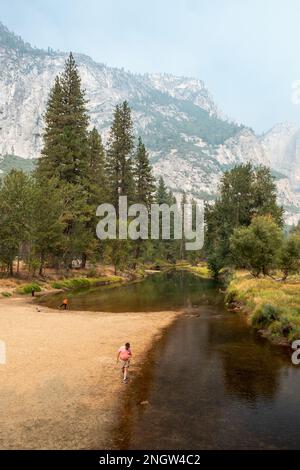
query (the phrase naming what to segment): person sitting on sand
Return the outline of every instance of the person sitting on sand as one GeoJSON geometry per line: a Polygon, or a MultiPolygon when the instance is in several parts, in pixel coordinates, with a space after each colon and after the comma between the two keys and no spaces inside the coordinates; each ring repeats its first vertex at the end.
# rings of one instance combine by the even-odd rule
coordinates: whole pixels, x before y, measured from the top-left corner
{"type": "Polygon", "coordinates": [[[66,297],[63,301],[63,302],[60,306],[59,308],[62,309],[60,308],[64,308],[66,311],[68,303],[68,299],[66,297]]]}
{"type": "Polygon", "coordinates": [[[130,343],[126,342],[125,346],[121,346],[118,351],[117,359],[117,363],[120,362],[121,367],[123,375],[123,382],[127,384],[127,377],[128,369],[130,366],[130,360],[132,356],[132,353],[130,347],[130,343]]]}

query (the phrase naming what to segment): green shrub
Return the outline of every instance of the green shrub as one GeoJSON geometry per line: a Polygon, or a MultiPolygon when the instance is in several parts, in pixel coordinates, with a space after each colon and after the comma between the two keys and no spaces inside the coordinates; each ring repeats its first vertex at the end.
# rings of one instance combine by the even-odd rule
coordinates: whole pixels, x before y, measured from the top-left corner
{"type": "Polygon", "coordinates": [[[229,304],[236,301],[237,300],[238,292],[236,289],[230,288],[232,289],[228,289],[226,293],[225,300],[226,303],[229,304]]]}
{"type": "Polygon", "coordinates": [[[33,290],[37,292],[41,292],[41,287],[36,283],[31,283],[23,286],[18,289],[17,292],[21,294],[30,294],[32,291],[33,290]]]}
{"type": "Polygon", "coordinates": [[[97,277],[97,273],[98,275],[96,267],[91,267],[87,272],[87,274],[86,272],[88,278],[93,278],[97,277]]]}
{"type": "Polygon", "coordinates": [[[52,283],[51,286],[52,288],[57,289],[62,289],[62,285],[61,282],[58,282],[56,281],[52,283]]]}
{"type": "Polygon", "coordinates": [[[269,326],[269,330],[272,336],[276,336],[279,337],[282,333],[282,325],[280,321],[276,320],[269,326]]]}
{"type": "Polygon", "coordinates": [[[257,328],[264,328],[268,326],[275,321],[279,320],[280,314],[280,309],[276,307],[271,304],[265,304],[259,307],[258,307],[254,314],[252,318],[252,325],[257,328]]]}
{"type": "Polygon", "coordinates": [[[0,294],[4,297],[11,297],[12,295],[12,293],[10,292],[3,292],[0,294]]]}
{"type": "Polygon", "coordinates": [[[224,268],[220,273],[220,279],[225,287],[229,286],[229,285],[233,278],[234,274],[233,270],[229,268],[224,268]]]}
{"type": "Polygon", "coordinates": [[[76,278],[72,279],[68,279],[60,281],[56,281],[52,283],[52,287],[56,289],[74,289],[82,287],[89,287],[90,285],[88,278],[76,278]]]}
{"type": "MultiPolygon", "coordinates": [[[[293,330],[294,326],[292,322],[287,317],[283,316],[282,316],[280,320],[281,326],[281,334],[286,337],[288,337],[291,331],[293,330]]],[[[299,338],[300,340],[300,337],[299,338]]]]}
{"type": "Polygon", "coordinates": [[[123,280],[120,276],[103,276],[98,278],[78,278],[68,279],[60,281],[55,281],[51,284],[52,288],[57,289],[64,289],[69,290],[95,286],[103,284],[107,284],[115,282],[119,282],[123,280]]]}

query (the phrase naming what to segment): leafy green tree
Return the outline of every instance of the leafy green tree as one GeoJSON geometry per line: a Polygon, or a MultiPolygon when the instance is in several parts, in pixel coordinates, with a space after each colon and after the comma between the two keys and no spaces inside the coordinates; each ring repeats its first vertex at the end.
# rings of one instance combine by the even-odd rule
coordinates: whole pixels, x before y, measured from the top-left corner
{"type": "Polygon", "coordinates": [[[0,191],[0,259],[2,263],[6,265],[10,275],[14,275],[14,261],[17,256],[19,260],[22,244],[29,243],[31,226],[30,228],[32,208],[32,181],[30,177],[22,171],[16,170],[12,170],[3,180],[0,191]]]}
{"type": "Polygon", "coordinates": [[[286,280],[290,274],[298,273],[300,270],[300,232],[294,230],[284,241],[281,255],[280,266],[283,272],[283,280],[286,280]]]}
{"type": "Polygon", "coordinates": [[[59,256],[63,261],[65,267],[71,270],[73,260],[78,264],[82,262],[82,254],[87,252],[87,247],[90,243],[90,239],[87,233],[86,228],[89,218],[89,208],[87,204],[87,199],[88,197],[87,190],[82,188],[81,186],[70,183],[65,183],[59,187],[63,192],[64,211],[61,220],[64,225],[64,236],[61,245],[59,256]]]}
{"type": "Polygon", "coordinates": [[[254,203],[253,205],[252,212],[257,215],[271,215],[273,219],[277,224],[278,226],[283,227],[284,223],[284,211],[282,207],[278,205],[277,198],[277,188],[273,177],[269,168],[264,166],[260,166],[257,168],[253,169],[254,175],[254,179],[252,191],[254,199],[254,203]]]}
{"type": "Polygon", "coordinates": [[[62,189],[58,189],[57,182],[53,179],[47,179],[43,180],[39,179],[35,184],[33,188],[33,196],[31,224],[31,261],[39,259],[39,275],[43,275],[46,261],[49,255],[55,255],[61,246],[64,228],[62,217],[65,209],[64,202],[64,193],[62,189]]]}
{"type": "Polygon", "coordinates": [[[257,278],[260,274],[267,275],[279,266],[281,248],[282,250],[283,236],[282,231],[270,216],[255,216],[249,227],[240,227],[235,229],[230,239],[230,246],[233,262],[236,267],[245,267],[257,278]]]}
{"type": "Polygon", "coordinates": [[[280,227],[283,223],[283,210],[277,203],[277,197],[276,186],[269,169],[264,167],[254,168],[249,164],[236,166],[231,170],[224,173],[220,185],[219,196],[214,204],[206,204],[205,211],[205,250],[207,257],[209,266],[215,277],[217,277],[221,269],[225,266],[231,263],[230,244],[230,238],[235,228],[242,226],[249,226],[253,217],[260,215],[270,215],[280,227]]]}

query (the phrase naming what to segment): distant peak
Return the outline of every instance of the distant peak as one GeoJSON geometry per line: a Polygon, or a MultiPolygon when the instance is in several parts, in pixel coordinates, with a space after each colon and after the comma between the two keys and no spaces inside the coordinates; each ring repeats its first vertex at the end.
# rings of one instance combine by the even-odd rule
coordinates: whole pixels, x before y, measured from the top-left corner
{"type": "Polygon", "coordinates": [[[291,134],[296,133],[299,129],[299,127],[295,124],[297,123],[289,122],[283,122],[275,124],[269,131],[268,131],[263,135],[266,136],[272,134],[291,134]]]}
{"type": "Polygon", "coordinates": [[[28,43],[24,41],[21,37],[16,35],[15,33],[11,31],[0,21],[0,47],[17,51],[21,53],[32,52],[41,54],[46,52],[45,51],[33,47],[28,43]]]}

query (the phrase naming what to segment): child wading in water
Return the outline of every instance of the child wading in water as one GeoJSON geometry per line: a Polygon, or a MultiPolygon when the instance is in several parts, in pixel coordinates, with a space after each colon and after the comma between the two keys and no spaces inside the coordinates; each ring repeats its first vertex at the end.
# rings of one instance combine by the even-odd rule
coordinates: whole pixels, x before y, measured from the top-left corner
{"type": "Polygon", "coordinates": [[[60,309],[64,308],[66,311],[68,304],[68,300],[66,297],[63,301],[63,302],[59,307],[60,309]]]}
{"type": "Polygon", "coordinates": [[[130,347],[130,343],[126,343],[125,346],[121,346],[118,351],[117,359],[117,363],[120,362],[121,367],[123,375],[123,382],[127,384],[127,379],[128,369],[130,366],[130,360],[132,356],[132,353],[130,347]]]}

